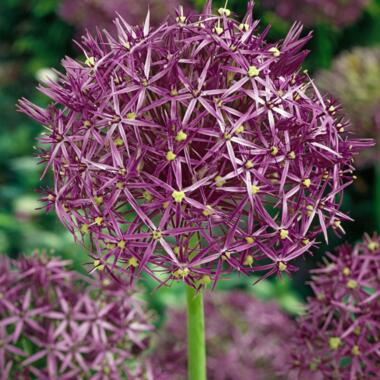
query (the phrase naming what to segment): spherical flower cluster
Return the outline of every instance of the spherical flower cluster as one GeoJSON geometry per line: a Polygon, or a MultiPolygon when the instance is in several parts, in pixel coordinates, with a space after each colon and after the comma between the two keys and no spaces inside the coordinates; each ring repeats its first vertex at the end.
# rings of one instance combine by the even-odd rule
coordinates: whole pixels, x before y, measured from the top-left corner
{"type": "Polygon", "coordinates": [[[97,28],[103,29],[104,28],[108,29],[112,28],[113,20],[116,16],[116,12],[131,24],[140,24],[145,19],[145,11],[149,6],[152,16],[152,24],[157,25],[165,20],[169,14],[174,15],[179,2],[178,0],[144,0],[139,2],[128,0],[109,0],[105,1],[93,0],[65,0],[60,2],[59,11],[61,18],[70,24],[74,25],[79,35],[83,33],[87,30],[95,32],[97,28]]]}
{"type": "MultiPolygon", "coordinates": [[[[205,299],[206,327],[206,339],[208,359],[208,380],[236,380],[238,374],[238,379],[271,380],[289,379],[280,374],[288,363],[288,351],[286,347],[288,341],[294,332],[294,324],[279,308],[275,303],[259,301],[248,294],[240,291],[234,291],[226,293],[215,292],[212,296],[205,299]]],[[[186,347],[182,322],[185,317],[185,311],[171,309],[168,315],[167,321],[158,344],[154,359],[158,363],[153,367],[161,369],[162,373],[156,373],[158,379],[177,380],[186,380],[186,347]]]]}
{"type": "Polygon", "coordinates": [[[54,171],[55,187],[45,198],[48,208],[54,207],[60,219],[77,238],[89,244],[97,266],[114,273],[118,270],[129,273],[132,279],[143,270],[156,277],[155,270],[161,271],[159,279],[183,280],[194,287],[217,280],[221,274],[235,270],[245,274],[255,271],[265,271],[265,276],[295,269],[290,262],[308,252],[322,231],[327,239],[327,229],[331,226],[342,232],[341,220],[349,219],[339,210],[343,191],[353,180],[353,156],[369,141],[350,139],[342,129],[346,124],[337,114],[339,106],[320,95],[313,82],[298,70],[307,52],[302,50],[309,37],[300,38],[302,28],[296,23],[284,40],[274,44],[265,42],[265,34],[256,33],[257,22],[252,19],[253,2],[249,2],[248,11],[241,24],[230,17],[230,10],[223,8],[214,16],[209,1],[203,15],[190,18],[180,9],[175,22],[166,23],[156,29],[150,28],[149,12],[144,26],[132,27],[122,19],[116,20],[118,35],[116,39],[109,35],[84,38],[85,63],[66,58],[63,62],[64,72],[57,81],[39,89],[55,101],[45,110],[24,99],[20,103],[21,110],[45,126],[48,133],[40,140],[45,145],[40,158],[54,171]]]}
{"type": "Polygon", "coordinates": [[[346,245],[341,246],[334,255],[329,253],[330,263],[323,268],[314,271],[314,276],[311,284],[315,297],[309,300],[308,314],[300,319],[296,337],[291,345],[290,350],[293,354],[293,366],[300,378],[373,380],[378,379],[378,371],[380,367],[380,240],[376,235],[371,238],[366,234],[364,241],[353,247],[346,245]]]}
{"type": "MultiPolygon", "coordinates": [[[[316,79],[321,88],[329,93],[341,103],[345,112],[349,116],[352,126],[363,136],[375,138],[379,143],[380,129],[380,47],[373,48],[357,47],[351,51],[342,53],[334,62],[331,70],[321,72],[316,79]]],[[[377,163],[380,158],[379,154],[376,154],[377,149],[372,149],[360,156],[359,164],[367,164],[371,162],[377,163]]]]}
{"type": "Polygon", "coordinates": [[[124,290],[117,288],[106,279],[93,282],[66,269],[69,262],[37,255],[13,261],[3,255],[0,260],[0,380],[6,380],[14,378],[27,379],[36,378],[40,379],[73,380],[79,379],[102,380],[143,379],[153,379],[146,361],[144,365],[144,351],[147,350],[152,327],[149,323],[141,301],[124,290]]]}
{"type": "Polygon", "coordinates": [[[364,9],[368,4],[370,0],[302,0],[304,1],[292,0],[279,1],[273,0],[264,0],[263,4],[268,7],[273,8],[278,15],[283,18],[290,21],[299,21],[308,26],[312,26],[320,22],[328,22],[336,26],[341,27],[352,24],[360,17],[364,9]]]}

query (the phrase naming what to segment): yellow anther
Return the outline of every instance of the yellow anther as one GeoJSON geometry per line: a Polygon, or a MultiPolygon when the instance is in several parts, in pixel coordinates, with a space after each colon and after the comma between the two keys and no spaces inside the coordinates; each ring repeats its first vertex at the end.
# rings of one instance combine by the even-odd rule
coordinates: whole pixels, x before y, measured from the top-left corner
{"type": "Polygon", "coordinates": [[[106,287],[110,285],[111,283],[111,282],[108,278],[104,278],[102,281],[102,285],[106,287]]]}
{"type": "Polygon", "coordinates": [[[186,20],[186,17],[183,15],[179,15],[181,16],[176,17],[176,22],[181,25],[185,24],[186,20]]]}
{"type": "Polygon", "coordinates": [[[89,229],[89,225],[87,224],[83,224],[80,229],[82,233],[88,233],[89,229]]]}
{"type": "Polygon", "coordinates": [[[219,8],[218,11],[219,15],[222,16],[224,15],[228,17],[231,15],[231,11],[229,9],[225,8],[219,8]]]}
{"type": "Polygon", "coordinates": [[[279,49],[277,47],[273,47],[269,49],[269,52],[275,57],[279,57],[281,53],[279,49]]]}
{"type": "Polygon", "coordinates": [[[99,227],[103,222],[103,218],[101,217],[97,217],[95,218],[95,222],[99,227]]]}
{"type": "Polygon", "coordinates": [[[239,26],[239,29],[242,31],[248,31],[249,29],[249,24],[243,23],[242,22],[239,26]]]}
{"type": "Polygon", "coordinates": [[[177,270],[173,273],[174,277],[178,278],[182,277],[183,278],[187,277],[187,276],[189,273],[190,272],[188,268],[182,268],[184,269],[179,269],[177,270]]]}
{"type": "Polygon", "coordinates": [[[128,266],[134,267],[134,268],[138,267],[138,260],[134,257],[130,257],[132,258],[129,258],[128,262],[128,266]]]}
{"type": "Polygon", "coordinates": [[[125,49],[126,48],[128,51],[130,48],[130,44],[127,40],[123,45],[125,49]]]}
{"type": "Polygon", "coordinates": [[[311,180],[308,178],[307,178],[303,180],[302,184],[307,188],[309,188],[311,185],[311,180]]]}
{"type": "Polygon", "coordinates": [[[152,232],[152,236],[153,240],[157,240],[161,239],[162,235],[162,232],[159,230],[155,230],[153,231],[152,232]]]}
{"type": "Polygon", "coordinates": [[[114,141],[115,145],[118,146],[122,146],[124,143],[123,139],[119,137],[120,138],[116,138],[114,141]]]}
{"type": "Polygon", "coordinates": [[[368,244],[368,249],[373,252],[379,249],[379,243],[374,241],[370,241],[368,244]]]}
{"type": "Polygon", "coordinates": [[[226,132],[225,134],[224,132],[224,139],[229,140],[232,138],[232,134],[226,132]]]}
{"type": "Polygon", "coordinates": [[[204,212],[202,212],[204,216],[209,216],[213,214],[214,212],[211,206],[209,205],[207,205],[205,210],[202,211],[204,212]]]}
{"type": "Polygon", "coordinates": [[[206,275],[204,275],[199,281],[200,284],[205,285],[209,285],[207,284],[211,283],[211,279],[210,276],[206,275]]]}
{"type": "Polygon", "coordinates": [[[355,356],[359,356],[361,353],[358,345],[354,345],[352,348],[351,353],[355,356]]]}
{"type": "Polygon", "coordinates": [[[253,237],[248,237],[250,236],[246,237],[245,238],[246,242],[249,244],[253,244],[255,242],[255,238],[253,237]]]}
{"type": "Polygon", "coordinates": [[[179,255],[180,253],[180,247],[179,246],[175,246],[173,250],[176,255],[179,255]]]}
{"type": "Polygon", "coordinates": [[[296,157],[296,155],[294,151],[292,151],[288,153],[288,157],[289,159],[294,160],[296,157]]]}
{"type": "Polygon", "coordinates": [[[281,261],[279,262],[278,263],[278,267],[279,271],[283,272],[284,271],[288,268],[287,267],[286,263],[285,263],[281,261]]]}
{"type": "Polygon", "coordinates": [[[127,112],[127,119],[130,120],[135,120],[137,115],[135,115],[137,114],[133,112],[129,112],[128,114],[127,112]]]}
{"type": "Polygon", "coordinates": [[[325,299],[325,294],[323,293],[319,293],[321,292],[317,293],[317,295],[316,295],[318,300],[320,301],[324,301],[325,299]]]}
{"type": "Polygon", "coordinates": [[[95,64],[95,58],[91,56],[92,57],[87,57],[85,61],[85,64],[90,67],[94,66],[95,64]]]}
{"type": "Polygon", "coordinates": [[[260,190],[260,187],[256,185],[252,185],[251,187],[251,191],[253,195],[257,194],[260,190]]]}
{"type": "Polygon", "coordinates": [[[168,161],[172,161],[175,160],[176,156],[177,155],[172,152],[173,151],[168,151],[166,154],[166,158],[168,161]]]}
{"type": "Polygon", "coordinates": [[[289,233],[289,231],[285,229],[281,229],[280,232],[280,237],[283,241],[284,240],[288,237],[289,233]]]}
{"type": "Polygon", "coordinates": [[[150,192],[146,191],[144,191],[143,194],[143,198],[147,201],[149,202],[153,200],[153,196],[150,192]]]}
{"type": "Polygon", "coordinates": [[[179,131],[176,136],[175,139],[177,142],[181,142],[187,139],[187,134],[185,132],[181,131],[179,131]]]}
{"type": "Polygon", "coordinates": [[[308,239],[303,239],[302,242],[304,245],[308,245],[310,242],[310,240],[308,239]]]}
{"type": "Polygon", "coordinates": [[[104,200],[102,196],[95,196],[94,198],[95,202],[98,206],[102,204],[104,200]]]}
{"type": "Polygon", "coordinates": [[[331,337],[329,340],[329,345],[332,350],[336,350],[340,347],[341,343],[342,343],[340,338],[338,337],[331,337]]]}
{"type": "Polygon", "coordinates": [[[357,288],[358,284],[356,280],[350,279],[347,283],[347,287],[350,289],[354,289],[357,288]]]}
{"type": "Polygon", "coordinates": [[[334,113],[336,110],[336,108],[332,105],[331,105],[328,110],[329,112],[334,113]]]}
{"type": "Polygon", "coordinates": [[[166,202],[163,202],[162,206],[165,210],[166,209],[169,207],[170,203],[169,201],[164,201],[166,202]]]}
{"type": "Polygon", "coordinates": [[[83,127],[87,128],[91,126],[91,121],[87,120],[86,119],[83,123],[83,127]]]}
{"type": "Polygon", "coordinates": [[[254,167],[254,163],[250,160],[248,160],[245,164],[246,169],[250,169],[254,167]]]}
{"type": "Polygon", "coordinates": [[[355,335],[359,336],[361,332],[361,330],[360,326],[356,326],[353,331],[355,335]]]}
{"type": "Polygon", "coordinates": [[[100,271],[104,270],[104,265],[102,265],[100,260],[94,260],[93,264],[94,268],[100,271]]]}
{"type": "Polygon", "coordinates": [[[238,127],[235,132],[236,134],[240,134],[244,132],[244,130],[245,130],[243,125],[242,125],[238,127]]]}
{"type": "Polygon", "coordinates": [[[310,216],[311,216],[313,211],[314,211],[314,209],[313,205],[309,205],[306,207],[307,211],[307,215],[310,216]]]}
{"type": "Polygon", "coordinates": [[[170,91],[170,95],[173,96],[177,96],[178,94],[178,93],[177,89],[173,89],[170,91]]]}
{"type": "Polygon", "coordinates": [[[247,72],[249,77],[255,77],[259,75],[259,71],[256,66],[251,66],[248,68],[248,72],[247,72]]]}
{"type": "Polygon", "coordinates": [[[126,242],[124,240],[120,240],[117,244],[117,247],[121,249],[124,249],[126,245],[126,242]]]}
{"type": "Polygon", "coordinates": [[[243,263],[245,267],[246,266],[252,267],[251,266],[253,265],[254,261],[254,259],[252,255],[247,255],[243,263]]]}
{"type": "Polygon", "coordinates": [[[179,203],[183,202],[182,201],[185,197],[185,193],[182,191],[176,191],[176,190],[172,192],[172,196],[175,202],[179,203]]]}
{"type": "Polygon", "coordinates": [[[231,252],[229,251],[225,251],[222,255],[222,260],[226,260],[231,258],[231,252]]]}
{"type": "Polygon", "coordinates": [[[106,246],[107,249],[111,250],[117,247],[116,246],[116,245],[112,243],[107,243],[106,246]]]}
{"type": "Polygon", "coordinates": [[[345,276],[349,276],[351,273],[351,272],[350,268],[346,267],[345,267],[342,272],[345,276]]]}
{"type": "Polygon", "coordinates": [[[224,178],[220,176],[216,176],[214,180],[216,182],[216,186],[218,187],[222,187],[226,182],[226,181],[222,179],[224,178]]]}
{"type": "Polygon", "coordinates": [[[335,228],[339,228],[341,225],[341,221],[339,220],[335,220],[333,224],[334,229],[335,228]]]}
{"type": "Polygon", "coordinates": [[[119,181],[118,183],[117,181],[116,187],[121,190],[124,188],[124,183],[119,181]]]}
{"type": "Polygon", "coordinates": [[[271,149],[271,154],[272,156],[276,156],[277,155],[279,151],[277,147],[276,146],[272,146],[271,149]]]}
{"type": "Polygon", "coordinates": [[[224,31],[224,30],[220,25],[220,24],[214,27],[214,32],[219,35],[221,35],[224,31]]]}

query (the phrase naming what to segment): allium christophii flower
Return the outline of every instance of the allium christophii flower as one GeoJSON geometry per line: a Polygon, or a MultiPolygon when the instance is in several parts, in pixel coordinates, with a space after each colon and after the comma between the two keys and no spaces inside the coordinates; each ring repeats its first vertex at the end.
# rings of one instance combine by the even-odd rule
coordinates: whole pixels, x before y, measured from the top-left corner
{"type": "MultiPolygon", "coordinates": [[[[207,353],[208,357],[208,380],[234,380],[239,379],[262,380],[272,380],[289,379],[280,374],[288,362],[287,344],[294,331],[294,324],[278,307],[275,303],[262,302],[243,292],[235,291],[226,293],[217,292],[205,299],[207,353]]],[[[176,380],[186,380],[186,345],[185,334],[182,321],[186,318],[185,311],[177,310],[170,310],[166,324],[154,355],[155,367],[161,369],[161,373],[157,370],[157,379],[176,380]]]]}
{"type": "Polygon", "coordinates": [[[300,319],[296,337],[293,341],[289,351],[293,353],[293,365],[301,379],[306,378],[325,379],[352,379],[373,380],[378,379],[380,364],[380,240],[376,235],[370,238],[367,234],[363,241],[354,247],[344,245],[338,248],[335,255],[329,253],[330,263],[323,268],[314,271],[314,275],[311,285],[314,292],[314,298],[309,299],[308,314],[300,319]]]}
{"type": "Polygon", "coordinates": [[[368,4],[370,0],[305,0],[301,1],[295,0],[285,0],[281,1],[271,0],[264,0],[263,4],[268,7],[273,8],[278,15],[283,18],[290,21],[299,21],[308,26],[312,26],[320,22],[328,22],[336,26],[341,27],[354,23],[361,15],[364,9],[368,4]]]}
{"type": "Polygon", "coordinates": [[[275,44],[265,42],[265,34],[256,33],[257,22],[252,19],[253,2],[249,2],[247,15],[240,24],[231,18],[229,9],[220,8],[218,15],[212,15],[209,2],[203,15],[189,18],[180,10],[174,23],[166,23],[156,29],[150,28],[149,12],[144,26],[132,27],[122,19],[116,19],[118,34],[116,40],[108,34],[94,38],[88,35],[82,40],[86,59],[84,63],[67,58],[63,61],[64,72],[59,81],[39,89],[54,101],[46,110],[23,99],[19,109],[47,127],[47,134],[40,140],[47,147],[41,154],[41,160],[54,170],[55,186],[46,199],[50,208],[53,203],[60,219],[69,230],[84,242],[89,241],[96,266],[114,273],[118,270],[129,273],[132,279],[143,270],[154,276],[154,268],[163,271],[168,280],[183,280],[194,287],[212,281],[216,282],[221,274],[235,270],[245,274],[264,270],[267,275],[292,270],[291,261],[309,251],[319,233],[323,232],[326,238],[329,226],[342,231],[341,221],[349,218],[339,211],[343,189],[352,182],[354,155],[371,141],[350,139],[346,133],[340,133],[342,120],[337,115],[339,106],[322,97],[310,79],[298,70],[307,53],[303,47],[310,37],[300,38],[302,27],[296,23],[285,39],[275,44]]]}
{"type": "Polygon", "coordinates": [[[174,15],[179,2],[178,0],[144,0],[140,1],[122,0],[109,0],[105,1],[93,0],[63,0],[60,5],[59,10],[59,15],[67,22],[75,26],[78,32],[82,33],[88,30],[95,32],[97,28],[111,28],[115,17],[117,13],[131,24],[139,24],[144,21],[146,10],[149,6],[152,16],[152,23],[156,25],[164,21],[169,14],[174,15]]]}
{"type": "MultiPolygon", "coordinates": [[[[341,103],[345,112],[349,117],[353,127],[364,136],[375,138],[379,143],[380,129],[380,47],[370,48],[357,47],[351,51],[342,53],[335,61],[330,71],[323,71],[318,75],[316,80],[322,89],[326,91],[341,103]]],[[[360,156],[359,164],[365,164],[369,162],[373,162],[377,163],[380,158],[379,154],[375,155],[376,150],[373,149],[360,156]]]]}
{"type": "Polygon", "coordinates": [[[144,358],[144,351],[148,348],[149,338],[152,329],[143,306],[136,296],[116,287],[105,279],[93,282],[66,269],[69,262],[38,255],[13,261],[6,257],[0,257],[0,380],[7,380],[14,378],[27,379],[74,380],[81,379],[102,380],[137,379],[152,379],[148,363],[144,358]]]}

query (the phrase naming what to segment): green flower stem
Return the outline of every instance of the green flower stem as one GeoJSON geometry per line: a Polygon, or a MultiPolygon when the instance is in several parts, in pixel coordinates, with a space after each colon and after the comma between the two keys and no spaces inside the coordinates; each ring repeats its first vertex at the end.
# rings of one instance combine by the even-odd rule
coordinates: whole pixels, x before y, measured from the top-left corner
{"type": "Polygon", "coordinates": [[[192,287],[187,286],[187,318],[188,322],[187,326],[188,336],[188,380],[206,380],[206,357],[205,334],[204,312],[203,299],[203,295],[201,291],[197,293],[192,287]]]}
{"type": "Polygon", "coordinates": [[[377,230],[380,234],[380,164],[377,164],[375,170],[375,208],[376,216],[377,230]]]}

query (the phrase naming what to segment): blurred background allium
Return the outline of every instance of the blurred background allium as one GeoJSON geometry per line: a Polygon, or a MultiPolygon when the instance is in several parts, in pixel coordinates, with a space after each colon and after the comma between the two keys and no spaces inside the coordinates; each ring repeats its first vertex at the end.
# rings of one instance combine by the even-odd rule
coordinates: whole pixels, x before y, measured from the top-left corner
{"type": "MultiPolygon", "coordinates": [[[[373,138],[379,142],[380,130],[380,47],[356,47],[350,51],[340,54],[334,61],[330,70],[323,70],[316,77],[316,82],[321,89],[328,93],[336,99],[342,104],[344,112],[349,118],[353,131],[361,136],[369,137],[373,138]]],[[[362,165],[369,164],[377,164],[380,157],[378,151],[378,147],[374,147],[363,152],[359,157],[358,164],[362,165]]]]}
{"type": "Polygon", "coordinates": [[[293,356],[292,363],[301,378],[309,378],[314,375],[316,379],[358,379],[373,380],[378,379],[380,363],[380,240],[377,235],[371,236],[365,235],[364,240],[353,247],[347,244],[340,246],[334,254],[328,254],[329,260],[323,268],[314,270],[311,285],[314,295],[309,301],[307,314],[298,321],[297,333],[289,348],[293,356]]]}
{"type": "Polygon", "coordinates": [[[37,252],[32,256],[21,257],[17,260],[12,260],[5,256],[0,257],[0,380],[8,380],[12,378],[23,379],[58,379],[62,380],[89,379],[130,380],[143,378],[153,380],[148,363],[144,358],[149,346],[152,335],[151,319],[137,293],[116,286],[107,279],[90,279],[68,269],[69,262],[53,258],[37,252]]]}
{"type": "MultiPolygon", "coordinates": [[[[234,291],[230,292],[222,292],[206,293],[205,298],[206,332],[208,363],[208,380],[234,380],[239,379],[262,380],[281,380],[290,379],[283,373],[289,362],[288,342],[295,332],[294,322],[273,302],[263,302],[242,291],[234,291]]],[[[157,379],[178,380],[186,380],[186,335],[183,326],[183,321],[187,318],[184,310],[169,309],[167,319],[159,339],[156,349],[153,354],[157,379]]]]}
{"type": "Polygon", "coordinates": [[[170,16],[174,16],[175,12],[179,5],[185,3],[177,0],[142,0],[138,1],[122,0],[109,0],[105,1],[99,0],[62,0],[59,9],[59,14],[63,19],[76,28],[78,37],[87,30],[94,32],[98,29],[106,28],[109,32],[113,33],[113,21],[116,16],[116,12],[128,22],[132,25],[140,24],[144,21],[148,7],[151,13],[151,21],[153,25],[158,25],[170,16]]]}
{"type": "Polygon", "coordinates": [[[273,0],[263,0],[263,5],[274,9],[279,16],[290,21],[299,21],[308,26],[312,26],[318,23],[328,23],[339,27],[351,24],[357,20],[361,15],[365,7],[369,4],[370,0],[305,0],[301,1],[297,0],[285,0],[281,1],[273,0]]]}

